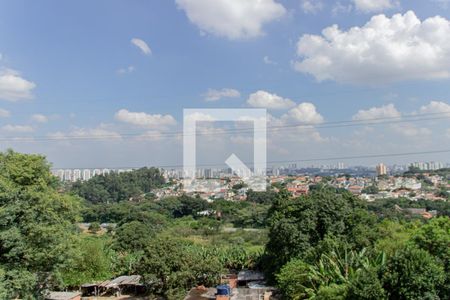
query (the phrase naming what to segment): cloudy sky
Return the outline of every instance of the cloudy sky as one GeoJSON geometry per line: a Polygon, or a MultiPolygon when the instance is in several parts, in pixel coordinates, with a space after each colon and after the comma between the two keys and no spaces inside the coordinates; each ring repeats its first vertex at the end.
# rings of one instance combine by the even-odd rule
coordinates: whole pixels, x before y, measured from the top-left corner
{"type": "MultiPolygon", "coordinates": [[[[342,157],[450,150],[450,0],[157,0],[46,1],[0,0],[0,149],[14,148],[18,151],[44,153],[55,167],[121,167],[151,165],[182,165],[182,139],[179,133],[182,129],[184,108],[266,108],[268,113],[268,161],[313,160],[298,165],[320,164],[322,158],[335,158],[348,164],[401,163],[423,160],[450,162],[448,153],[440,153],[346,160],[342,157]]],[[[206,122],[199,128],[198,159],[201,164],[220,164],[233,152],[243,160],[251,160],[252,141],[248,122],[222,123],[206,122]]]]}

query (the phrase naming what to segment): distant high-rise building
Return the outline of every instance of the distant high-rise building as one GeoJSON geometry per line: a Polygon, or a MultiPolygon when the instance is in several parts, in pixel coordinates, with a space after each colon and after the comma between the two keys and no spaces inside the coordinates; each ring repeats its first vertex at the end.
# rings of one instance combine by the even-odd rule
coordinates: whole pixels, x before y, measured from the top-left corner
{"type": "Polygon", "coordinates": [[[72,181],[72,170],[70,169],[68,169],[64,171],[64,181],[72,181]]]}
{"type": "Polygon", "coordinates": [[[439,162],[415,162],[411,164],[412,167],[417,168],[420,170],[437,170],[443,168],[444,168],[444,164],[439,162]]]}
{"type": "Polygon", "coordinates": [[[102,175],[102,171],[99,169],[94,169],[93,172],[92,176],[102,175]]]}
{"type": "Polygon", "coordinates": [[[90,179],[91,177],[91,171],[88,169],[84,169],[82,175],[82,180],[86,181],[90,179]]]}
{"type": "Polygon", "coordinates": [[[74,169],[76,170],[73,170],[72,177],[72,181],[75,182],[82,179],[81,172],[82,171],[78,169],[74,169]]]}
{"type": "Polygon", "coordinates": [[[64,173],[65,173],[63,169],[59,169],[57,170],[56,170],[54,174],[61,180],[59,181],[64,181],[64,173]]]}
{"type": "Polygon", "coordinates": [[[376,171],[378,176],[385,175],[387,174],[387,168],[385,164],[381,163],[376,166],[376,171]]]}

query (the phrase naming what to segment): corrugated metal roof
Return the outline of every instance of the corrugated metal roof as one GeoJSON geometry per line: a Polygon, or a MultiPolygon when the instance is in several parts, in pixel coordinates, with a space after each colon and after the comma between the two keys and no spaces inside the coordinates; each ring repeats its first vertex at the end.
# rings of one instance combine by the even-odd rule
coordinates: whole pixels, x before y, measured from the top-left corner
{"type": "Polygon", "coordinates": [[[70,300],[78,296],[81,296],[81,294],[77,292],[48,292],[46,296],[45,297],[46,300],[70,300]]]}

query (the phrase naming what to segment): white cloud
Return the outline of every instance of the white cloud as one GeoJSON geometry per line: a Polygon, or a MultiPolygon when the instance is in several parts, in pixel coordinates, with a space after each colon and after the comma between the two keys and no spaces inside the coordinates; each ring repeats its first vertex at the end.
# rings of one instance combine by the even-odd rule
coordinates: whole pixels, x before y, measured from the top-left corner
{"type": "Polygon", "coordinates": [[[430,129],[422,127],[418,127],[415,125],[411,123],[401,123],[397,124],[394,124],[390,126],[394,131],[403,136],[412,138],[413,137],[421,137],[428,136],[432,134],[432,132],[430,129]]]}
{"type": "Polygon", "coordinates": [[[54,139],[59,139],[63,140],[72,139],[94,139],[115,140],[120,139],[121,135],[113,130],[109,130],[105,124],[102,124],[95,128],[75,128],[70,131],[66,133],[60,131],[48,134],[47,136],[54,139]]]}
{"type": "Polygon", "coordinates": [[[10,116],[10,112],[8,110],[2,109],[0,107],[0,118],[5,118],[10,116]]]}
{"type": "Polygon", "coordinates": [[[347,5],[345,5],[338,1],[333,7],[332,10],[332,14],[335,16],[341,13],[349,13],[353,10],[353,6],[351,4],[347,5]]]}
{"type": "Polygon", "coordinates": [[[125,68],[121,68],[117,70],[117,74],[122,75],[131,73],[135,71],[135,67],[131,65],[125,68]]]}
{"type": "Polygon", "coordinates": [[[237,98],[241,96],[240,92],[238,90],[229,88],[224,88],[219,90],[215,89],[208,89],[208,90],[204,95],[205,102],[206,101],[210,102],[214,101],[217,101],[223,98],[237,98]]]}
{"type": "Polygon", "coordinates": [[[436,101],[432,101],[427,105],[421,106],[420,111],[420,113],[425,114],[435,114],[446,113],[450,113],[450,104],[444,102],[436,101]]]}
{"type": "Polygon", "coordinates": [[[48,117],[44,115],[40,114],[35,114],[31,116],[32,121],[34,121],[40,123],[44,123],[48,122],[48,117]]]}
{"type": "Polygon", "coordinates": [[[4,131],[18,133],[34,132],[34,128],[30,126],[26,125],[11,125],[9,124],[4,126],[0,128],[4,131]]]}
{"type": "Polygon", "coordinates": [[[354,27],[346,31],[340,30],[337,25],[325,28],[320,35],[303,35],[297,45],[297,53],[301,60],[294,63],[294,68],[298,71],[313,75],[318,81],[331,80],[347,83],[355,83],[370,84],[422,79],[428,80],[450,78],[450,24],[449,20],[439,16],[429,18],[423,21],[419,20],[412,10],[403,15],[397,14],[389,18],[384,15],[373,16],[370,21],[362,27],[354,27]]]}
{"type": "Polygon", "coordinates": [[[151,49],[150,48],[146,42],[141,39],[137,38],[133,38],[130,42],[141,50],[143,54],[147,55],[151,55],[152,53],[151,49]]]}
{"type": "Polygon", "coordinates": [[[324,8],[324,6],[322,2],[318,0],[302,0],[301,3],[301,7],[304,13],[309,14],[314,14],[320,11],[324,8]]]}
{"type": "Polygon", "coordinates": [[[36,86],[36,84],[25,79],[21,77],[17,71],[9,69],[4,69],[0,71],[0,99],[11,101],[16,101],[25,99],[29,99],[33,98],[32,91],[36,86]]]}
{"type": "Polygon", "coordinates": [[[277,63],[276,62],[271,60],[268,56],[264,56],[263,58],[263,62],[266,64],[271,65],[277,65],[277,63]]]}
{"type": "Polygon", "coordinates": [[[250,106],[255,107],[273,109],[287,109],[295,106],[295,102],[289,99],[280,97],[280,96],[261,90],[249,95],[247,102],[250,106]]]}
{"type": "Polygon", "coordinates": [[[388,118],[397,118],[401,117],[401,113],[397,110],[393,104],[390,104],[379,107],[373,107],[369,109],[365,110],[360,110],[354,115],[352,119],[355,120],[359,121],[379,119],[388,118]]]}
{"type": "Polygon", "coordinates": [[[152,128],[161,128],[172,125],[176,125],[176,120],[170,115],[153,114],[148,114],[144,112],[131,112],[125,109],[120,109],[115,115],[115,119],[122,122],[131,124],[143,127],[152,128]]]}
{"type": "Polygon", "coordinates": [[[281,117],[282,120],[291,121],[312,125],[313,124],[319,124],[323,122],[324,118],[318,113],[314,104],[306,102],[299,104],[295,107],[289,110],[286,114],[281,117]]]}
{"type": "Polygon", "coordinates": [[[380,12],[384,10],[391,9],[399,5],[397,1],[387,0],[353,0],[354,3],[357,10],[367,13],[374,12],[380,12]]]}
{"type": "Polygon", "coordinates": [[[280,4],[272,0],[213,0],[176,0],[178,7],[186,12],[187,16],[191,22],[198,26],[201,31],[231,39],[240,39],[257,37],[264,33],[262,27],[265,24],[278,19],[286,13],[286,9],[280,4]]]}

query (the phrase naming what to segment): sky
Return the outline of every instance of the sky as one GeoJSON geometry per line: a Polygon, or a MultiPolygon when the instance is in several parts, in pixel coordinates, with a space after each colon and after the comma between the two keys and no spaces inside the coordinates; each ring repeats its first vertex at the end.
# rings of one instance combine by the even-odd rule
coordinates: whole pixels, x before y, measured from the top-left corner
{"type": "MultiPolygon", "coordinates": [[[[380,162],[405,164],[416,161],[449,161],[449,152],[433,153],[450,148],[450,0],[153,0],[50,1],[0,0],[0,150],[11,148],[17,151],[44,154],[55,168],[166,166],[182,166],[183,108],[266,108],[268,113],[267,158],[268,162],[307,160],[297,165],[345,162],[349,165],[365,164],[372,165],[380,162]],[[380,157],[360,157],[404,153],[380,157]],[[426,154],[403,154],[433,152],[426,154]]],[[[231,153],[235,153],[244,161],[252,161],[252,136],[246,131],[252,124],[248,122],[205,122],[199,129],[197,156],[199,164],[222,164],[231,153]]]]}

